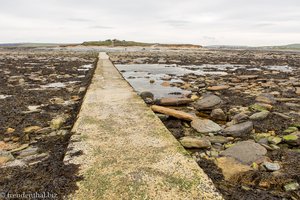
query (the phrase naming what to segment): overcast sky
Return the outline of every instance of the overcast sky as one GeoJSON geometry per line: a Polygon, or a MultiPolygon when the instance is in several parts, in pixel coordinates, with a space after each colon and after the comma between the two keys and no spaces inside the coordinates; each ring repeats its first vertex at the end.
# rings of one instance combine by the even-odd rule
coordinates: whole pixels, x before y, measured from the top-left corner
{"type": "Polygon", "coordinates": [[[292,43],[300,43],[300,0],[105,0],[0,0],[0,43],[19,42],[81,42],[91,40],[103,40],[113,38],[148,42],[181,43],[190,43],[206,45],[222,44],[243,45],[276,45],[292,43]]]}

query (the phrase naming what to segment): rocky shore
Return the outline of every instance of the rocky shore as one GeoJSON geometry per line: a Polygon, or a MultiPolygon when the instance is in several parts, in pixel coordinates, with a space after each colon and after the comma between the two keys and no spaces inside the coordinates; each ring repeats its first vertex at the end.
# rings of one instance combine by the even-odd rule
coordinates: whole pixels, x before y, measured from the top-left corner
{"type": "MultiPolygon", "coordinates": [[[[133,74],[145,70],[148,64],[174,65],[174,73],[169,73],[152,76],[150,71],[140,84],[153,84],[153,91],[149,86],[147,91],[143,91],[140,87],[136,87],[137,92],[152,109],[171,132],[190,153],[209,176],[226,199],[300,199],[300,169],[298,163],[300,159],[300,74],[300,53],[290,52],[223,51],[222,51],[206,51],[198,52],[145,52],[111,53],[110,56],[115,63],[124,65],[121,71],[126,79],[134,86],[139,77],[133,74]],[[224,68],[220,74],[206,73],[199,74],[199,68],[203,69],[203,64],[230,64],[234,66],[224,68]],[[186,91],[172,96],[160,97],[156,84],[171,89],[176,87],[186,91]],[[196,72],[182,75],[176,75],[176,69],[186,67],[196,72]],[[134,68],[135,71],[126,70],[126,65],[140,65],[134,68]],[[126,75],[130,71],[130,80],[126,75]]],[[[214,72],[221,69],[210,67],[207,71],[214,72]]]]}
{"type": "Polygon", "coordinates": [[[63,164],[63,159],[71,132],[70,131],[76,118],[78,112],[84,95],[91,78],[97,54],[49,51],[13,50],[8,49],[0,51],[0,168],[0,191],[4,194],[16,194],[42,192],[46,191],[54,195],[60,199],[66,194],[70,193],[76,189],[75,180],[79,178],[75,176],[78,166],[67,166],[63,164]]]}

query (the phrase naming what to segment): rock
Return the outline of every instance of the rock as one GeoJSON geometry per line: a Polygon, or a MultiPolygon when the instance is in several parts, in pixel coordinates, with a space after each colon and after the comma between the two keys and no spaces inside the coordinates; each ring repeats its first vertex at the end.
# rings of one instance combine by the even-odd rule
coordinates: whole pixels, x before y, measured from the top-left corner
{"type": "Polygon", "coordinates": [[[227,156],[232,157],[236,159],[241,162],[241,163],[250,165],[251,164],[257,160],[263,157],[267,152],[267,150],[259,144],[258,144],[253,141],[249,140],[250,141],[245,141],[239,142],[233,146],[231,147],[230,147],[220,154],[222,156],[227,156]]]}
{"type": "Polygon", "coordinates": [[[296,87],[296,89],[295,93],[300,96],[300,87],[296,87]]]}
{"type": "Polygon", "coordinates": [[[154,100],[154,96],[153,93],[146,91],[143,92],[142,93],[141,91],[140,96],[144,101],[148,98],[154,100]]]}
{"type": "Polygon", "coordinates": [[[247,114],[243,113],[241,113],[234,115],[232,118],[232,120],[234,120],[239,123],[242,122],[244,122],[249,118],[247,114]]]}
{"type": "Polygon", "coordinates": [[[62,98],[54,97],[55,98],[51,98],[50,101],[52,104],[64,104],[65,102],[62,98]]]}
{"type": "Polygon", "coordinates": [[[277,112],[273,112],[273,114],[281,117],[288,120],[292,118],[291,117],[282,113],[277,112]]]}
{"type": "Polygon", "coordinates": [[[4,150],[8,151],[18,147],[18,144],[16,143],[7,143],[3,141],[0,141],[0,151],[3,150],[4,150]]]}
{"type": "Polygon", "coordinates": [[[21,147],[16,148],[11,151],[13,154],[13,152],[17,152],[27,148],[28,146],[29,148],[29,144],[24,144],[20,146],[21,147]]]}
{"type": "Polygon", "coordinates": [[[253,129],[253,123],[250,121],[246,121],[248,122],[245,122],[233,125],[228,127],[223,130],[225,131],[223,131],[225,135],[228,135],[236,137],[241,137],[246,135],[250,133],[253,129]]]}
{"type": "Polygon", "coordinates": [[[199,96],[198,96],[194,94],[190,97],[192,98],[190,99],[194,101],[199,99],[199,96]]]}
{"type": "Polygon", "coordinates": [[[7,128],[6,132],[7,134],[11,134],[11,133],[15,132],[15,129],[11,128],[7,128]]]}
{"type": "Polygon", "coordinates": [[[199,118],[195,119],[191,122],[191,125],[197,132],[202,133],[212,133],[217,132],[223,129],[219,126],[219,125],[212,121],[207,119],[197,119],[199,118]]]}
{"type": "Polygon", "coordinates": [[[290,191],[294,191],[299,189],[300,187],[298,183],[296,182],[291,182],[293,183],[289,183],[285,185],[284,186],[285,191],[289,192],[290,191]]]}
{"type": "Polygon", "coordinates": [[[249,105],[249,110],[254,111],[264,111],[268,110],[268,109],[260,104],[254,104],[250,106],[249,105]]]}
{"type": "Polygon", "coordinates": [[[186,120],[188,121],[192,121],[195,117],[196,119],[196,117],[188,113],[181,111],[180,111],[173,109],[160,106],[154,105],[150,107],[152,108],[151,109],[155,112],[161,113],[167,115],[180,119],[186,120]]]}
{"type": "Polygon", "coordinates": [[[37,154],[37,152],[38,148],[36,147],[30,147],[28,148],[27,148],[21,151],[19,151],[18,156],[18,158],[21,158],[29,156],[36,154],[37,154]]]}
{"type": "Polygon", "coordinates": [[[184,136],[186,137],[183,137],[179,140],[183,147],[184,146],[186,148],[209,148],[211,145],[210,141],[204,138],[196,137],[184,136]]]}
{"type": "Polygon", "coordinates": [[[227,85],[217,85],[219,86],[215,86],[207,87],[207,90],[212,91],[226,90],[227,89],[231,87],[227,85]]]}
{"type": "Polygon", "coordinates": [[[57,116],[56,118],[52,119],[50,123],[50,127],[54,130],[61,128],[62,126],[66,121],[66,116],[57,116]]]}
{"type": "Polygon", "coordinates": [[[281,143],[282,139],[282,138],[275,136],[276,137],[272,136],[271,136],[269,137],[268,138],[268,142],[271,144],[275,144],[276,145],[280,143],[281,143]]]}
{"type": "Polygon", "coordinates": [[[170,82],[165,81],[161,83],[161,86],[166,87],[170,87],[170,82]]]}
{"type": "Polygon", "coordinates": [[[193,100],[188,98],[161,98],[158,103],[159,105],[166,106],[176,106],[189,104],[189,103],[193,102],[193,100]]]}
{"type": "Polygon", "coordinates": [[[37,126],[31,126],[24,128],[23,132],[27,134],[33,133],[41,129],[41,127],[37,126]]]}
{"type": "Polygon", "coordinates": [[[14,160],[14,159],[13,155],[9,152],[5,151],[1,151],[0,149],[0,165],[4,164],[10,161],[14,160]]]}
{"type": "Polygon", "coordinates": [[[224,122],[227,118],[225,114],[222,109],[214,109],[213,111],[212,109],[211,115],[210,113],[211,118],[218,120],[223,120],[224,122]]]}
{"type": "Polygon", "coordinates": [[[250,166],[246,165],[243,164],[238,161],[234,158],[230,157],[221,157],[216,159],[216,164],[222,171],[223,175],[225,179],[225,180],[229,180],[234,176],[240,173],[245,172],[252,170],[252,169],[250,166]]]}
{"type": "Polygon", "coordinates": [[[283,136],[284,143],[285,142],[289,144],[296,145],[296,144],[300,144],[300,136],[299,138],[300,133],[299,135],[295,134],[291,134],[283,136]]]}
{"type": "Polygon", "coordinates": [[[258,102],[269,104],[271,104],[271,105],[276,103],[276,101],[274,95],[270,94],[259,94],[261,95],[257,96],[255,100],[258,102]]]}
{"type": "Polygon", "coordinates": [[[262,120],[268,117],[268,116],[270,112],[268,111],[262,111],[258,113],[256,113],[254,114],[249,117],[251,120],[262,120]]]}
{"type": "Polygon", "coordinates": [[[292,133],[298,131],[298,128],[296,127],[290,127],[287,129],[283,131],[286,133],[292,133]]]}
{"type": "Polygon", "coordinates": [[[197,100],[193,105],[197,110],[211,110],[213,109],[220,104],[221,104],[222,101],[221,98],[215,95],[207,95],[201,99],[197,100]]]}
{"type": "Polygon", "coordinates": [[[149,82],[152,84],[155,83],[155,80],[151,79],[149,82]]]}
{"type": "Polygon", "coordinates": [[[268,171],[278,171],[280,169],[280,165],[278,163],[264,162],[263,165],[268,171]]]}
{"type": "Polygon", "coordinates": [[[227,137],[221,136],[211,136],[206,138],[213,144],[218,143],[222,144],[227,143],[230,141],[227,137]]]}

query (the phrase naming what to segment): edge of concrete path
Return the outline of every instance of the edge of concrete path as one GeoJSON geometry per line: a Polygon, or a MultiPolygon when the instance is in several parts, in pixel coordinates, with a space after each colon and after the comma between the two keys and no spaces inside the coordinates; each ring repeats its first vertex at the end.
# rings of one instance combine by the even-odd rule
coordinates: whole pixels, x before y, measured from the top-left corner
{"type": "Polygon", "coordinates": [[[79,166],[79,171],[77,175],[81,176],[82,180],[77,182],[78,190],[67,198],[74,199],[160,199],[166,200],[181,199],[191,200],[196,199],[219,200],[223,199],[216,189],[212,182],[199,166],[167,129],[159,119],[137,94],[112,63],[106,53],[100,53],[98,62],[91,83],[88,88],[76,121],[72,130],[72,134],[64,161],[66,165],[75,164],[79,166]]]}

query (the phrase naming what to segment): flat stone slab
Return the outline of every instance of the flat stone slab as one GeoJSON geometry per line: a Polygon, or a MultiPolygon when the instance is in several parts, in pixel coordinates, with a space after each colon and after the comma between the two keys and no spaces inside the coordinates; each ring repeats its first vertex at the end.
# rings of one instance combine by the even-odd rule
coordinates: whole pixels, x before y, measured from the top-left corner
{"type": "Polygon", "coordinates": [[[82,176],[82,180],[77,182],[78,190],[67,198],[74,199],[148,199],[196,199],[222,199],[221,195],[217,192],[212,182],[180,144],[164,126],[158,118],[122,77],[105,53],[100,53],[98,62],[92,82],[88,89],[76,122],[73,128],[73,134],[64,160],[65,164],[75,164],[79,166],[78,175],[82,176]]]}

